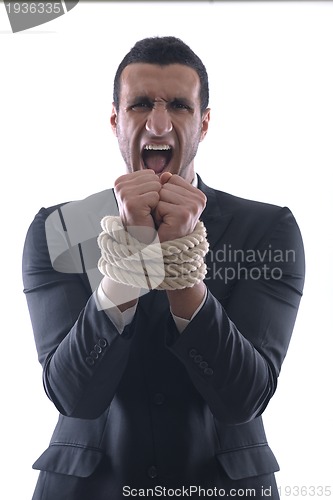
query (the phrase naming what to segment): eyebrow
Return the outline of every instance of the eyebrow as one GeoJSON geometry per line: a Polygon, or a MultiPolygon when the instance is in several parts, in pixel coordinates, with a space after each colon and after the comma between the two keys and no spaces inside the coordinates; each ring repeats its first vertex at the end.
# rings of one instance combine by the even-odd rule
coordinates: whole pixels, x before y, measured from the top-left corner
{"type": "Polygon", "coordinates": [[[142,102],[146,102],[153,103],[153,101],[146,95],[136,95],[132,97],[131,97],[126,101],[129,103],[131,103],[139,101],[142,102]]]}
{"type": "MultiPolygon", "coordinates": [[[[186,97],[175,97],[170,100],[161,99],[165,102],[169,104],[178,103],[185,105],[192,109],[194,109],[194,103],[186,97]]],[[[150,98],[148,95],[138,95],[132,97],[127,100],[127,105],[131,105],[136,102],[142,102],[152,104],[154,104],[155,100],[150,98]]]]}

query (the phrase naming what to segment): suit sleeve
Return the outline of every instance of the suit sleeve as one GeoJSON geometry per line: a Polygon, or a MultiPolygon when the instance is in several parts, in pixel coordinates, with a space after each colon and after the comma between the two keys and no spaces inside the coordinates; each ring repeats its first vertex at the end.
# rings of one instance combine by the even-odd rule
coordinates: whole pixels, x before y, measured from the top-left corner
{"type": "Polygon", "coordinates": [[[115,326],[103,310],[99,310],[97,303],[84,273],[57,272],[51,264],[45,232],[45,221],[49,212],[43,208],[35,218],[28,231],[23,252],[23,282],[31,319],[39,360],[43,368],[43,382],[46,393],[61,413],[67,416],[91,419],[98,417],[110,404],[126,366],[131,342],[131,330],[126,326],[121,336],[115,326]]]}
{"type": "MultiPolygon", "coordinates": [[[[208,404],[213,414],[222,421],[233,424],[244,423],[253,419],[263,412],[276,389],[280,369],[288,348],[303,290],[305,268],[303,244],[298,226],[289,209],[279,209],[278,219],[253,249],[252,258],[244,252],[242,262],[230,263],[238,273],[237,277],[228,289],[228,298],[219,301],[209,290],[205,304],[181,335],[177,336],[174,331],[166,332],[167,342],[171,350],[185,365],[194,385],[208,404]]],[[[216,274],[215,279],[220,279],[221,275],[216,274]]]]}

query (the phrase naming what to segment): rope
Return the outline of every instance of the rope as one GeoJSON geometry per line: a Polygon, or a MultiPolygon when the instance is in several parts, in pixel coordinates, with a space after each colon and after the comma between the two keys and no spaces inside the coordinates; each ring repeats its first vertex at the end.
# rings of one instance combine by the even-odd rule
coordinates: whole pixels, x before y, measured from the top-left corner
{"type": "Polygon", "coordinates": [[[98,268],[102,274],[117,282],[136,287],[163,290],[181,289],[193,286],[203,280],[206,274],[207,270],[204,258],[208,250],[208,243],[206,237],[206,228],[200,220],[191,234],[177,239],[160,243],[158,239],[147,245],[134,238],[122,225],[120,217],[106,216],[101,220],[101,226],[103,230],[98,237],[97,241],[102,254],[98,263],[98,268]]]}

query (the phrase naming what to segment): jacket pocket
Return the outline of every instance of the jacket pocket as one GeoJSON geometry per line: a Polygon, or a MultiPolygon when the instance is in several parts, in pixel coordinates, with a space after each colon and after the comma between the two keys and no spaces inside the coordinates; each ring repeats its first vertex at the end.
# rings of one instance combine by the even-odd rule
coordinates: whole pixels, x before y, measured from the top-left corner
{"type": "Polygon", "coordinates": [[[104,455],[102,452],[96,449],[82,447],[73,445],[61,444],[51,444],[33,465],[33,469],[81,477],[88,477],[94,472],[104,455]]]}
{"type": "Polygon", "coordinates": [[[236,480],[249,477],[272,473],[279,470],[279,465],[273,453],[268,445],[259,445],[225,452],[217,454],[216,457],[218,461],[229,478],[236,480]]]}

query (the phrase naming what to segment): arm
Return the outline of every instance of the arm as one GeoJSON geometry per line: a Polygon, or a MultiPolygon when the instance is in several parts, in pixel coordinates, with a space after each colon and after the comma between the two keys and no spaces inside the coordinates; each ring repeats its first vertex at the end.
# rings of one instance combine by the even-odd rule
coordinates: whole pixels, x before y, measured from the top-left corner
{"type": "Polygon", "coordinates": [[[188,320],[190,319],[201,303],[206,293],[206,287],[204,283],[200,282],[192,287],[178,290],[168,291],[167,290],[167,294],[171,310],[174,315],[188,320]]]}
{"type": "Polygon", "coordinates": [[[34,333],[39,359],[43,367],[43,379],[46,392],[57,408],[64,415],[83,418],[96,418],[106,409],[113,397],[126,366],[131,342],[131,328],[127,326],[121,336],[103,310],[98,309],[87,278],[84,274],[56,272],[51,264],[45,234],[45,221],[48,215],[47,210],[41,210],[33,222],[27,234],[23,255],[23,281],[34,333]]]}
{"type": "MultiPolygon", "coordinates": [[[[252,419],[262,413],[275,391],[280,368],[287,351],[302,293],[304,278],[304,256],[302,240],[297,224],[289,210],[281,209],[277,220],[269,233],[256,248],[265,259],[259,263],[261,267],[266,266],[259,279],[250,279],[249,271],[258,265],[258,262],[241,263],[243,267],[247,266],[247,271],[226,290],[222,294],[230,297],[220,302],[209,292],[204,305],[180,336],[175,332],[171,319],[169,326],[173,334],[166,332],[169,348],[184,364],[194,384],[208,404],[216,417],[227,423],[243,423],[252,419]],[[286,256],[285,250],[295,250],[294,257],[276,263],[270,259],[268,249],[281,251],[286,256]],[[281,270],[281,274],[272,270],[277,267],[281,270]]],[[[209,288],[211,283],[208,278],[207,283],[209,288]]],[[[221,283],[221,290],[225,284],[221,283]]]]}
{"type": "MultiPolygon", "coordinates": [[[[55,222],[46,226],[46,222],[52,211],[43,209],[39,212],[28,231],[23,251],[23,281],[39,358],[43,368],[43,379],[46,393],[63,415],[81,418],[96,418],[108,407],[116,391],[127,364],[136,318],[125,328],[121,335],[107,313],[101,309],[91,289],[89,269],[96,268],[100,252],[97,245],[97,236],[101,228],[99,224],[102,217],[116,208],[109,198],[113,195],[106,191],[104,197],[92,196],[80,203],[67,204],[62,207],[58,217],[52,218],[55,222]],[[77,244],[82,234],[87,241],[79,248],[77,244]],[[74,242],[72,247],[68,240],[71,235],[74,242]],[[85,263],[90,263],[87,271],[85,263]]],[[[136,222],[141,228],[146,227],[145,235],[154,231],[150,211],[158,196],[160,184],[154,173],[147,170],[139,176],[133,173],[128,184],[123,176],[116,182],[116,190],[123,190],[123,183],[128,186],[130,205],[140,217],[136,222]],[[142,209],[138,211],[135,196],[139,198],[142,209]]],[[[136,304],[138,291],[133,295],[128,288],[103,279],[103,287],[122,312],[136,304]]],[[[130,215],[123,211],[125,223],[132,226],[130,215]]]]}

